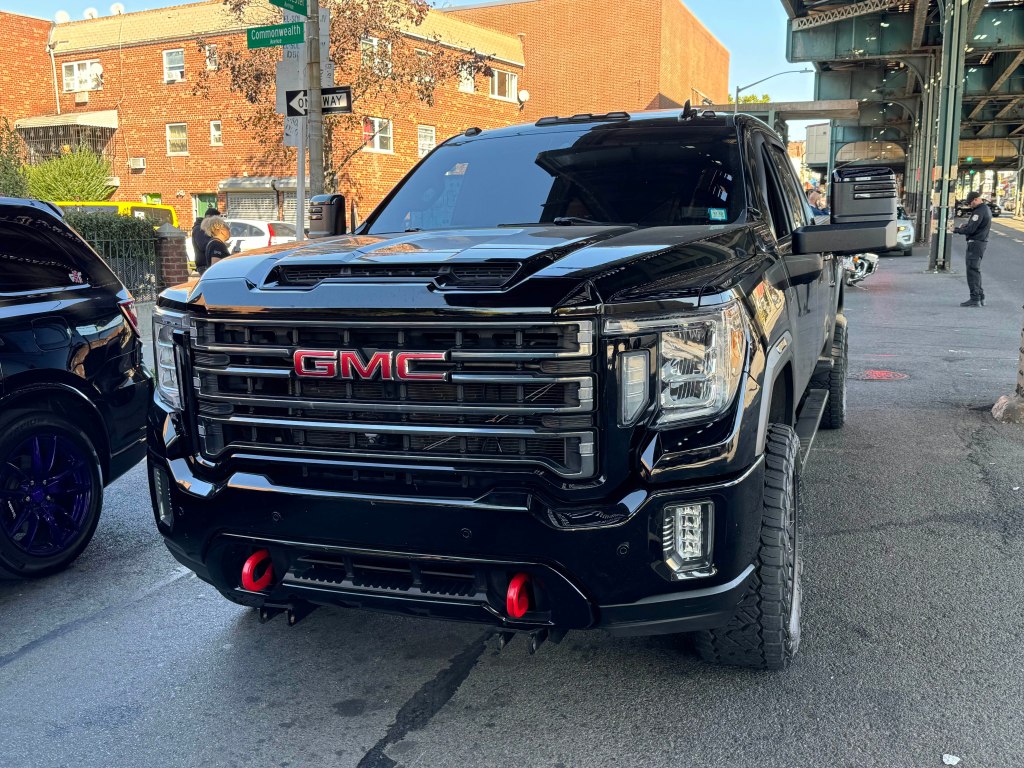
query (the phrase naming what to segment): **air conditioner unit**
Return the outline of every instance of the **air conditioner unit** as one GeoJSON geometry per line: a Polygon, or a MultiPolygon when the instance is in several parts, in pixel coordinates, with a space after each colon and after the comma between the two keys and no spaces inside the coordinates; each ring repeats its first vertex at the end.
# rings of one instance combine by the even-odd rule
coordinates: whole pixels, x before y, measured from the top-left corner
{"type": "Polygon", "coordinates": [[[89,93],[86,91],[80,91],[75,93],[75,105],[84,105],[89,103],[89,93]]]}
{"type": "Polygon", "coordinates": [[[128,160],[128,165],[129,169],[134,170],[144,170],[146,167],[146,161],[144,157],[130,157],[128,160]]]}
{"type": "Polygon", "coordinates": [[[184,72],[173,71],[168,73],[166,81],[168,83],[180,82],[184,80],[184,72]]]}

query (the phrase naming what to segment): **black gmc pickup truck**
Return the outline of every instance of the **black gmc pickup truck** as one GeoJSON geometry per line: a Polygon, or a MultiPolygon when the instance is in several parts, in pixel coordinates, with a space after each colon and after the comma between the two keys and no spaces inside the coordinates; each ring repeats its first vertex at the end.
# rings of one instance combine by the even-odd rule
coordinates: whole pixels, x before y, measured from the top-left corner
{"type": "Polygon", "coordinates": [[[159,384],[149,423],[149,472],[157,524],[172,554],[231,600],[297,621],[316,605],[336,605],[490,624],[504,643],[518,632],[531,634],[531,648],[570,629],[603,628],[623,635],[692,632],[705,659],[760,668],[785,667],[798,647],[800,605],[799,474],[819,422],[832,429],[844,423],[847,341],[838,253],[896,247],[895,184],[882,177],[835,179],[832,224],[815,225],[781,139],[756,119],[700,113],[687,107],[681,111],[546,118],[535,124],[458,135],[425,157],[352,235],[281,246],[224,260],[195,282],[164,291],[153,321],[159,384]]]}

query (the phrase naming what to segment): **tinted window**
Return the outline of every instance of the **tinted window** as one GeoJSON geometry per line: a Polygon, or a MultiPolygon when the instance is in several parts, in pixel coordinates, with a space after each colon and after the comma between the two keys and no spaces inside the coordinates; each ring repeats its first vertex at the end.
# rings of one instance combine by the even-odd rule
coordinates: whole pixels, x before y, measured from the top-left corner
{"type": "Polygon", "coordinates": [[[280,237],[291,237],[295,236],[295,228],[293,225],[283,222],[275,222],[272,224],[275,236],[280,237]]]}
{"type": "Polygon", "coordinates": [[[156,226],[166,223],[173,224],[173,219],[171,211],[164,209],[133,205],[130,210],[132,215],[138,218],[143,218],[149,220],[156,226]]]}
{"type": "Polygon", "coordinates": [[[687,125],[604,125],[573,128],[558,127],[522,135],[451,141],[438,148],[400,186],[392,199],[369,220],[369,233],[401,232],[407,230],[552,222],[557,217],[579,217],[602,222],[627,222],[643,226],[704,225],[737,220],[743,209],[736,135],[719,127],[687,125]]]}
{"type": "Polygon", "coordinates": [[[229,222],[230,237],[234,238],[247,237],[253,237],[268,236],[255,226],[239,222],[229,222]]]}
{"type": "Polygon", "coordinates": [[[796,229],[807,224],[809,219],[807,215],[807,200],[795,175],[795,171],[787,153],[775,145],[770,145],[770,152],[775,161],[776,167],[779,174],[783,192],[788,203],[788,212],[792,228],[796,229]]]}
{"type": "Polygon", "coordinates": [[[77,204],[75,205],[66,205],[60,206],[64,212],[87,213],[118,213],[117,205],[83,205],[77,204]]]}
{"type": "Polygon", "coordinates": [[[766,185],[767,198],[769,213],[776,238],[780,240],[789,236],[792,220],[787,202],[782,191],[778,176],[768,152],[767,144],[762,144],[761,159],[766,185]]]}
{"type": "Polygon", "coordinates": [[[12,212],[0,214],[0,294],[44,291],[86,284],[107,284],[117,280],[95,255],[91,254],[73,232],[55,220],[42,216],[30,219],[30,223],[26,224],[23,209],[17,215],[12,212]]]}

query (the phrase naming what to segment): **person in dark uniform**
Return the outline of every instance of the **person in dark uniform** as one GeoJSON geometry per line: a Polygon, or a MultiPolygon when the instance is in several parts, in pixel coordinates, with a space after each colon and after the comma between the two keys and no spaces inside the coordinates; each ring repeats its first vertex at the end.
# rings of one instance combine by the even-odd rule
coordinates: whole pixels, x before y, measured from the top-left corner
{"type": "Polygon", "coordinates": [[[202,223],[211,217],[220,215],[219,209],[210,206],[206,211],[202,219],[196,219],[191,233],[191,237],[197,266],[197,270],[201,273],[209,266],[209,262],[205,257],[207,246],[210,241],[210,237],[202,228],[202,223]]]}
{"type": "Polygon", "coordinates": [[[967,194],[966,201],[970,208],[967,222],[955,228],[954,233],[966,235],[967,240],[966,275],[971,298],[960,304],[964,307],[973,307],[984,306],[984,294],[981,275],[981,262],[986,248],[992,221],[991,211],[978,191],[972,190],[967,194]]]}

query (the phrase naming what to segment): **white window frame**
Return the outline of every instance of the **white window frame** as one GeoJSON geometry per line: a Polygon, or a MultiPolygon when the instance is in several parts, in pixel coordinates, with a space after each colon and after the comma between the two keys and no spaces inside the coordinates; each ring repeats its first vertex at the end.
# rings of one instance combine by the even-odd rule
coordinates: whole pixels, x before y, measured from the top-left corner
{"type": "Polygon", "coordinates": [[[390,154],[394,154],[394,146],[393,123],[390,119],[365,116],[364,121],[370,120],[373,126],[373,136],[368,142],[364,139],[363,151],[370,152],[390,154]],[[381,148],[381,141],[382,137],[387,137],[388,148],[381,148]],[[383,125],[387,127],[386,131],[382,130],[383,125]]]}
{"type": "Polygon", "coordinates": [[[514,103],[518,101],[518,74],[516,73],[492,68],[492,74],[490,80],[490,97],[497,100],[512,102],[514,103]],[[507,90],[510,92],[510,96],[504,96],[498,95],[498,87],[499,77],[506,77],[507,90]]]}
{"type": "Polygon", "coordinates": [[[372,66],[377,73],[386,76],[390,75],[393,67],[391,43],[372,36],[367,36],[360,39],[361,66],[372,66]]]}
{"type": "Polygon", "coordinates": [[[430,58],[430,52],[423,49],[415,49],[417,68],[416,78],[418,82],[431,83],[434,78],[429,72],[430,58]]]}
{"type": "Polygon", "coordinates": [[[472,64],[463,64],[459,73],[459,79],[458,90],[459,92],[471,94],[476,92],[475,83],[475,70],[472,64]]]}
{"type": "Polygon", "coordinates": [[[189,156],[188,145],[187,123],[170,123],[165,125],[165,130],[167,150],[167,156],[189,156]],[[171,136],[171,128],[181,126],[185,129],[184,141],[185,139],[185,151],[172,151],[171,146],[172,137],[171,136]]]}
{"type": "Polygon", "coordinates": [[[179,82],[185,80],[185,60],[183,48],[177,48],[162,51],[163,57],[164,82],[179,82]],[[177,53],[181,53],[181,63],[180,68],[169,66],[168,61],[168,55],[177,53]],[[174,73],[180,71],[180,78],[172,75],[174,73]]]}
{"type": "Polygon", "coordinates": [[[223,129],[221,120],[210,121],[210,146],[223,146],[223,129]]]}
{"type": "Polygon", "coordinates": [[[205,55],[206,69],[209,71],[216,71],[219,67],[217,56],[217,44],[210,44],[205,46],[205,55]]]}
{"type": "Polygon", "coordinates": [[[417,126],[417,145],[418,157],[422,158],[432,150],[436,145],[436,130],[435,126],[421,124],[417,126]],[[424,132],[429,131],[430,136],[429,140],[424,141],[424,132]],[[429,147],[425,145],[429,143],[429,147]]]}
{"type": "Polygon", "coordinates": [[[90,59],[62,63],[63,92],[67,93],[87,91],[102,90],[102,75],[96,76],[91,74],[92,67],[100,65],[99,59],[90,59]],[[69,67],[71,71],[70,79],[68,73],[69,67]]]}

